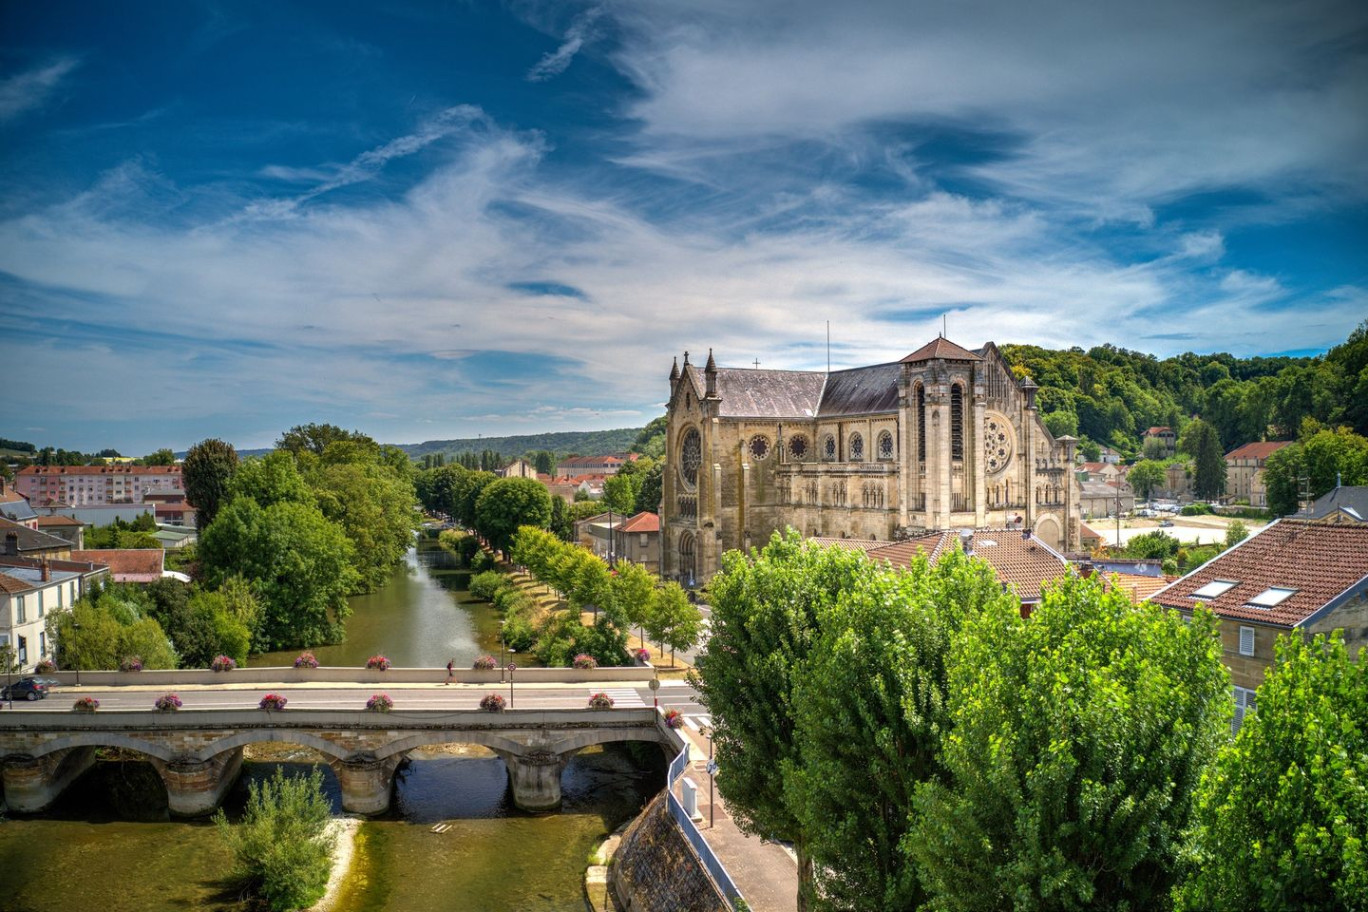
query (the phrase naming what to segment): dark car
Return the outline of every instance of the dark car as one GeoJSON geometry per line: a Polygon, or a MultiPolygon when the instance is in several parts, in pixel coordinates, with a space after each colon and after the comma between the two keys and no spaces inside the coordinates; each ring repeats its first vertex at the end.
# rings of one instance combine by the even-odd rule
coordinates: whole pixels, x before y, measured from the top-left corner
{"type": "Polygon", "coordinates": [[[24,678],[0,690],[0,700],[26,699],[32,701],[47,697],[49,692],[49,685],[41,680],[33,678],[24,678]]]}

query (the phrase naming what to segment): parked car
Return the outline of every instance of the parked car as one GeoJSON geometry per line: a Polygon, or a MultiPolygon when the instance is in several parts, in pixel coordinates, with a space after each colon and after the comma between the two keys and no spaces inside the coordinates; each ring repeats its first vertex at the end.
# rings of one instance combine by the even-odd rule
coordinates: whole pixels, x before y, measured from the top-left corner
{"type": "Polygon", "coordinates": [[[1162,528],[1173,527],[1174,523],[1172,520],[1166,519],[1161,521],[1158,525],[1162,528]]]}
{"type": "Polygon", "coordinates": [[[0,700],[26,699],[32,701],[48,697],[49,685],[38,679],[29,677],[24,678],[5,687],[0,692],[0,700]]]}

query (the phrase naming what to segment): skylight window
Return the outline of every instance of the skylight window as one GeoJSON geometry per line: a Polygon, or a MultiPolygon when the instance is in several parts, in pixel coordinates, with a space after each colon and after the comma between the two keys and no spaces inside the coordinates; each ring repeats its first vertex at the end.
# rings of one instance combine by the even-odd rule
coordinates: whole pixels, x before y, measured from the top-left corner
{"type": "Polygon", "coordinates": [[[1218,597],[1240,584],[1236,581],[1220,580],[1216,580],[1203,586],[1199,589],[1192,593],[1190,597],[1200,599],[1212,599],[1218,597]]]}
{"type": "Polygon", "coordinates": [[[1259,608],[1273,608],[1297,592],[1299,590],[1277,587],[1271,587],[1249,600],[1248,604],[1259,608]]]}

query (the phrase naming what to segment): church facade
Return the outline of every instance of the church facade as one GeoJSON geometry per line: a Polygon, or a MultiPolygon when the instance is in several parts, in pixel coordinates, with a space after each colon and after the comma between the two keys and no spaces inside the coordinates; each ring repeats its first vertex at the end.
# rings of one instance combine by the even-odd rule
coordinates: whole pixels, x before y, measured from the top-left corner
{"type": "Polygon", "coordinates": [[[1021,530],[1062,551],[1079,549],[1081,491],[1073,470],[1076,439],[1053,437],[1040,420],[1035,403],[1036,386],[1028,377],[1018,381],[992,342],[973,352],[940,337],[897,362],[831,372],[718,368],[711,353],[701,371],[686,355],[671,368],[662,505],[662,571],[667,578],[698,586],[718,571],[724,551],[763,545],[774,531],[792,526],[806,536],[891,541],[931,531],[968,528],[1021,530]]]}

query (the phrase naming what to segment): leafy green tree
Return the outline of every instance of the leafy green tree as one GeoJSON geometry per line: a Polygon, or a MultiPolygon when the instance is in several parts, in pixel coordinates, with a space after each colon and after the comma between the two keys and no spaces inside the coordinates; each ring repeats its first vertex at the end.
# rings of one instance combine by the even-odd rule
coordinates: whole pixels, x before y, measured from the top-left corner
{"type": "Polygon", "coordinates": [[[661,415],[650,422],[638,433],[630,448],[631,452],[639,453],[656,461],[663,459],[668,415],[661,415]]]}
{"type": "Polygon", "coordinates": [[[612,604],[612,616],[620,619],[624,627],[633,626],[642,627],[651,611],[656,579],[644,568],[625,560],[619,562],[608,582],[606,601],[612,604]]]}
{"type": "Polygon", "coordinates": [[[1148,500],[1155,489],[1163,486],[1166,479],[1166,473],[1163,464],[1154,460],[1146,459],[1136,463],[1127,474],[1127,479],[1131,486],[1142,500],[1148,500]]]}
{"type": "Polygon", "coordinates": [[[539,450],[534,453],[532,459],[537,473],[547,475],[553,475],[555,471],[555,454],[546,450],[539,450]]]}
{"type": "Polygon", "coordinates": [[[173,466],[175,462],[174,452],[168,448],[163,448],[155,451],[142,459],[142,463],[146,466],[173,466]]]}
{"type": "Polygon", "coordinates": [[[454,496],[454,509],[451,514],[456,517],[457,521],[469,527],[478,528],[477,519],[477,504],[480,496],[486,487],[498,479],[491,471],[468,471],[458,479],[454,496]]]}
{"type": "Polygon", "coordinates": [[[310,452],[319,457],[323,456],[328,446],[337,443],[347,443],[359,445],[367,448],[378,449],[374,440],[358,431],[347,431],[335,425],[310,423],[293,427],[284,433],[276,443],[276,449],[287,451],[297,457],[305,452],[310,452]]]}
{"type": "Polygon", "coordinates": [[[677,583],[672,581],[655,591],[644,620],[646,632],[656,641],[662,652],[667,644],[671,649],[671,667],[675,664],[675,649],[686,649],[695,644],[702,630],[702,615],[697,605],[688,599],[687,592],[677,583]]]}
{"type": "Polygon", "coordinates": [[[1170,455],[1168,451],[1167,446],[1162,439],[1154,437],[1144,439],[1142,444],[1141,453],[1143,460],[1158,461],[1163,461],[1170,455]]]}
{"type": "Polygon", "coordinates": [[[230,824],[222,809],[213,818],[222,839],[234,856],[234,878],[276,912],[310,907],[324,895],[330,875],[336,835],[330,826],[331,809],[322,787],[322,773],[315,769],[307,776],[287,776],[279,767],[270,780],[249,783],[249,796],[244,816],[238,824],[230,824]]]}
{"type": "Polygon", "coordinates": [[[650,464],[640,476],[641,482],[637,492],[634,508],[634,513],[649,512],[655,513],[660,511],[663,497],[663,476],[665,465],[664,460],[650,460],[650,464]]]}
{"type": "Polygon", "coordinates": [[[1257,713],[1247,716],[1235,740],[1224,747],[1202,783],[1188,879],[1177,892],[1179,910],[1368,910],[1368,661],[1352,660],[1339,632],[1330,638],[1279,637],[1276,661],[1257,693],[1257,713]]]}
{"type": "Polygon", "coordinates": [[[1196,419],[1190,423],[1187,433],[1194,461],[1193,490],[1197,497],[1204,500],[1213,500],[1225,493],[1227,467],[1221,442],[1214,427],[1207,422],[1196,419]]]}
{"type": "Polygon", "coordinates": [[[943,735],[950,729],[946,659],[952,641],[965,619],[996,603],[1005,613],[1017,610],[1018,602],[1003,589],[991,567],[956,550],[933,565],[922,555],[905,572],[866,564],[835,604],[824,608],[818,618],[818,636],[796,685],[798,759],[784,772],[790,803],[802,826],[815,866],[814,908],[838,910],[914,910],[926,897],[902,844],[909,830],[915,786],[944,774],[939,759],[943,735]]]}
{"type": "Polygon", "coordinates": [[[1332,430],[1309,424],[1303,440],[1280,449],[1270,455],[1265,465],[1264,476],[1268,491],[1269,510],[1276,515],[1286,515],[1299,509],[1303,479],[1309,498],[1318,498],[1339,484],[1348,486],[1368,484],[1368,439],[1342,427],[1332,430]]]}
{"type": "Polygon", "coordinates": [[[1194,795],[1202,773],[1229,732],[1229,676],[1222,664],[1215,617],[1199,609],[1188,624],[1176,614],[1150,605],[1135,606],[1118,590],[1105,591],[1100,580],[1069,576],[1048,590],[1028,619],[1012,605],[993,603],[966,623],[949,656],[949,715],[953,733],[945,740],[942,759],[949,775],[916,787],[916,820],[907,843],[934,908],[961,910],[1163,909],[1178,879],[1179,847],[1191,820],[1194,795]]]}
{"type": "Polygon", "coordinates": [[[214,519],[221,505],[228,500],[228,486],[239,464],[237,453],[231,445],[219,439],[211,438],[200,442],[189,449],[182,465],[182,475],[187,501],[196,507],[196,519],[197,529],[201,534],[214,519]]]}
{"type": "Polygon", "coordinates": [[[475,527],[496,550],[507,551],[519,527],[526,525],[542,528],[548,527],[551,516],[550,494],[544,486],[533,479],[521,478],[502,478],[490,482],[480,493],[475,508],[475,527]]]}
{"type": "MultiPolygon", "coordinates": [[[[818,618],[857,577],[866,558],[852,552],[805,543],[795,530],[775,535],[763,549],[746,554],[735,551],[724,554],[722,571],[712,580],[712,636],[707,650],[697,659],[700,697],[710,711],[720,773],[717,783],[739,828],[750,834],[793,841],[797,853],[800,884],[811,884],[813,871],[800,822],[787,798],[785,777],[780,772],[798,759],[796,686],[818,630],[818,618]]],[[[799,908],[804,910],[810,889],[800,889],[799,908]]]]}
{"type": "Polygon", "coordinates": [[[637,498],[642,482],[642,476],[620,472],[607,478],[604,482],[604,496],[602,500],[602,508],[626,516],[633,515],[637,498]]]}
{"type": "Polygon", "coordinates": [[[263,508],[282,503],[315,504],[315,497],[293,457],[287,451],[276,450],[260,458],[247,460],[239,466],[229,486],[229,498],[249,497],[263,508]]]}
{"type": "Polygon", "coordinates": [[[1239,519],[1232,521],[1227,527],[1226,534],[1224,540],[1224,547],[1227,549],[1231,548],[1248,538],[1249,532],[1247,525],[1239,519]]]}
{"type": "Polygon", "coordinates": [[[407,478],[399,477],[391,467],[378,461],[368,460],[319,465],[306,476],[324,516],[338,524],[352,542],[358,574],[358,591],[373,591],[385,583],[403,559],[412,542],[413,532],[418,524],[414,486],[407,478]]]}
{"type": "Polygon", "coordinates": [[[1125,552],[1128,557],[1143,559],[1156,559],[1160,560],[1177,556],[1180,546],[1179,541],[1174,537],[1160,530],[1156,530],[1135,536],[1127,543],[1125,552]]]}
{"type": "Polygon", "coordinates": [[[73,605],[70,611],[53,612],[45,619],[45,627],[55,646],[58,666],[65,669],[102,670],[116,669],[124,658],[137,655],[147,669],[174,669],[178,667],[178,657],[169,638],[158,622],[150,616],[150,599],[132,587],[119,584],[96,584],[73,605]]]}
{"type": "Polygon", "coordinates": [[[355,587],[356,572],[353,566],[353,546],[338,526],[328,521],[313,503],[279,502],[264,508],[250,497],[235,498],[204,533],[199,548],[204,574],[210,586],[217,586],[236,575],[250,582],[262,606],[260,649],[265,650],[312,646],[341,639],[342,623],[350,612],[347,596],[355,587]]]}

